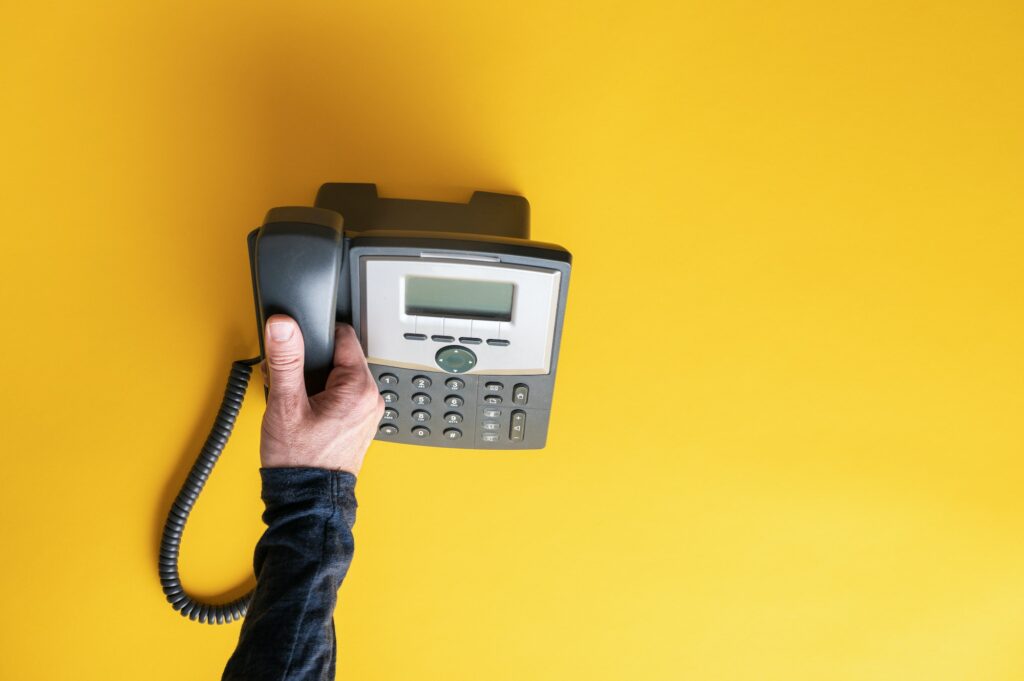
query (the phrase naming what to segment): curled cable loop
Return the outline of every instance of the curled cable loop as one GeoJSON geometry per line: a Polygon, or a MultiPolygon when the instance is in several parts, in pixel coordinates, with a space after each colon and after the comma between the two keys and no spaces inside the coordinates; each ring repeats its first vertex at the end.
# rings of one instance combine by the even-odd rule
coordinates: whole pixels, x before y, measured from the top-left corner
{"type": "Polygon", "coordinates": [[[236,621],[245,616],[253,594],[252,590],[237,599],[224,603],[209,603],[198,600],[186,592],[181,584],[178,565],[182,535],[189,515],[230,437],[236,420],[243,403],[252,372],[252,367],[262,361],[261,357],[234,361],[216,419],[202,448],[168,513],[161,540],[158,567],[163,592],[171,606],[183,616],[200,623],[219,624],[236,621]]]}

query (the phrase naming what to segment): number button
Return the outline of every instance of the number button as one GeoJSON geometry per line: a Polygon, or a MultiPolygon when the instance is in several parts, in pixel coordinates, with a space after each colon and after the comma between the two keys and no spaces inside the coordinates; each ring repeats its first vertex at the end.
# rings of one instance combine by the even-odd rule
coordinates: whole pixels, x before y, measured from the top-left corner
{"type": "Polygon", "coordinates": [[[412,379],[413,386],[418,389],[426,389],[430,387],[432,382],[430,378],[425,376],[417,376],[412,379]]]}
{"type": "Polygon", "coordinates": [[[504,387],[502,383],[498,382],[489,382],[485,384],[485,390],[491,393],[500,392],[504,387]]]}
{"type": "Polygon", "coordinates": [[[464,399],[462,397],[455,395],[450,395],[445,398],[445,404],[449,407],[453,408],[457,408],[462,407],[464,403],[464,399]]]}
{"type": "Polygon", "coordinates": [[[425,423],[429,421],[431,417],[430,412],[422,410],[418,410],[413,412],[412,412],[411,416],[414,421],[418,423],[425,423]]]}
{"type": "Polygon", "coordinates": [[[399,414],[396,409],[386,408],[382,416],[382,421],[397,421],[399,414]]]}
{"type": "Polygon", "coordinates": [[[419,438],[425,438],[430,435],[430,431],[428,428],[421,426],[417,427],[412,428],[412,434],[419,438]]]}
{"type": "Polygon", "coordinates": [[[443,433],[447,439],[451,440],[455,440],[461,438],[462,433],[459,429],[453,428],[445,429],[443,433]]]}
{"type": "Polygon", "coordinates": [[[465,387],[465,383],[462,379],[454,378],[450,378],[444,382],[447,389],[453,391],[457,391],[461,390],[465,387]]]}
{"type": "Polygon", "coordinates": [[[462,413],[454,412],[450,412],[445,414],[444,419],[447,423],[452,424],[458,424],[462,423],[463,419],[462,413]]]}
{"type": "Polygon", "coordinates": [[[389,424],[385,424],[379,427],[379,432],[384,435],[394,435],[398,433],[398,429],[395,425],[389,424]]]}
{"type": "Polygon", "coordinates": [[[502,397],[499,395],[485,395],[483,399],[483,403],[490,405],[496,405],[502,403],[502,397]]]}
{"type": "Polygon", "coordinates": [[[431,402],[431,398],[428,394],[424,393],[417,393],[412,396],[412,400],[414,404],[421,406],[427,405],[431,402]]]}
{"type": "Polygon", "coordinates": [[[385,391],[381,393],[382,398],[386,404],[392,404],[398,401],[399,397],[396,393],[389,391],[385,391]]]}
{"type": "Polygon", "coordinates": [[[380,384],[390,386],[398,385],[397,384],[399,381],[398,377],[393,374],[388,373],[384,373],[379,376],[379,380],[380,384]]]}
{"type": "Polygon", "coordinates": [[[524,405],[528,403],[529,389],[526,384],[516,384],[513,390],[513,403],[519,405],[524,405]]]}

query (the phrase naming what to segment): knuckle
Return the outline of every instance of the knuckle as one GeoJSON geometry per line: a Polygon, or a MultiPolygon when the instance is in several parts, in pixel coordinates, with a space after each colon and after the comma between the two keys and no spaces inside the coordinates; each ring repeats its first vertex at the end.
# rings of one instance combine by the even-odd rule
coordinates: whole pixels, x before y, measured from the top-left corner
{"type": "Polygon", "coordinates": [[[302,360],[301,356],[294,354],[288,354],[284,355],[278,355],[269,357],[267,363],[271,370],[293,370],[302,367],[302,360]]]}

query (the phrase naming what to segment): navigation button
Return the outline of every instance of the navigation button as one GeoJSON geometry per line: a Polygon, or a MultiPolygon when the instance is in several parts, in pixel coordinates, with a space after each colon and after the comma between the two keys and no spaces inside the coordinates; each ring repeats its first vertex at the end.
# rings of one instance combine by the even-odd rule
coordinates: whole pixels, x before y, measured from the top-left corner
{"type": "Polygon", "coordinates": [[[451,373],[463,373],[472,369],[477,364],[477,358],[474,352],[466,348],[461,346],[453,345],[440,349],[435,356],[435,362],[443,369],[451,373]]]}

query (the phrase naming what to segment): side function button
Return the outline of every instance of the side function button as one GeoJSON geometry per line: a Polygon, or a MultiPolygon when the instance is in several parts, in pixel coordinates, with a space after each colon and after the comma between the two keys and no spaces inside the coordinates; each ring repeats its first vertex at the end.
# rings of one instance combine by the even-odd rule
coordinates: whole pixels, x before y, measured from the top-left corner
{"type": "Polygon", "coordinates": [[[417,426],[412,429],[413,435],[419,438],[427,438],[430,434],[430,430],[423,426],[417,426]]]}
{"type": "Polygon", "coordinates": [[[384,373],[379,376],[379,383],[383,385],[392,386],[397,385],[399,381],[398,377],[392,374],[388,373],[384,373]]]}
{"type": "Polygon", "coordinates": [[[523,405],[527,404],[529,395],[529,387],[525,384],[515,384],[513,391],[513,403],[519,405],[523,405]]]}
{"type": "Polygon", "coordinates": [[[499,395],[489,395],[491,394],[483,396],[483,403],[490,405],[496,405],[502,403],[502,397],[499,395]]]}
{"type": "Polygon", "coordinates": [[[397,394],[391,391],[385,391],[381,393],[382,398],[386,404],[392,404],[398,401],[399,397],[397,394]]]}
{"type": "Polygon", "coordinates": [[[418,423],[425,423],[429,421],[432,415],[427,411],[423,410],[418,410],[413,412],[412,412],[411,416],[414,421],[418,423]]]}
{"type": "Polygon", "coordinates": [[[483,416],[487,418],[497,418],[501,416],[501,410],[496,408],[483,408],[483,416]]]}
{"type": "Polygon", "coordinates": [[[459,424],[463,422],[463,417],[461,413],[455,412],[449,412],[444,415],[444,419],[446,423],[453,424],[459,424]]]}
{"type": "Polygon", "coordinates": [[[489,382],[485,384],[485,390],[492,393],[495,392],[499,392],[504,389],[504,385],[499,382],[489,382]]]}
{"type": "Polygon", "coordinates": [[[504,347],[510,345],[510,341],[505,339],[499,339],[491,338],[486,341],[487,345],[504,347]]]}
{"type": "Polygon", "coordinates": [[[459,429],[455,428],[450,428],[443,431],[443,435],[450,440],[455,440],[461,438],[462,433],[459,429]]]}
{"type": "Polygon", "coordinates": [[[455,340],[453,336],[436,334],[431,336],[431,340],[438,342],[442,342],[449,343],[453,342],[455,340]]]}
{"type": "Polygon", "coordinates": [[[425,393],[416,393],[411,398],[413,403],[420,406],[428,405],[431,401],[431,396],[425,393]]]}
{"type": "Polygon", "coordinates": [[[430,378],[426,376],[417,376],[412,379],[412,383],[416,389],[426,389],[430,387],[432,382],[430,378]]]}
{"type": "Polygon", "coordinates": [[[480,437],[482,441],[487,442],[497,442],[499,439],[499,434],[492,432],[488,432],[486,433],[482,433],[480,437]]]}
{"type": "Polygon", "coordinates": [[[517,410],[512,413],[511,417],[509,437],[511,441],[523,441],[525,434],[526,412],[521,410],[517,410]]]}
{"type": "Polygon", "coordinates": [[[384,424],[379,427],[379,433],[386,435],[394,435],[398,433],[398,429],[395,425],[391,424],[384,424]]]}
{"type": "Polygon", "coordinates": [[[465,383],[463,380],[456,378],[450,378],[445,381],[445,385],[447,389],[453,391],[457,391],[461,390],[465,387],[465,383]]]}
{"type": "Polygon", "coordinates": [[[399,414],[396,409],[386,408],[383,413],[382,417],[382,421],[397,421],[399,414]]]}
{"type": "Polygon", "coordinates": [[[481,429],[485,431],[496,431],[500,430],[501,424],[497,421],[484,421],[481,425],[481,429]]]}
{"type": "Polygon", "coordinates": [[[418,333],[405,333],[404,338],[408,340],[414,340],[421,341],[427,339],[427,335],[418,333]]]}
{"type": "Polygon", "coordinates": [[[481,338],[475,337],[459,337],[459,342],[463,344],[472,345],[477,345],[483,342],[481,338]]]}
{"type": "Polygon", "coordinates": [[[462,407],[465,402],[463,398],[459,396],[455,395],[450,395],[445,398],[445,404],[449,407],[453,408],[457,408],[462,407]]]}

